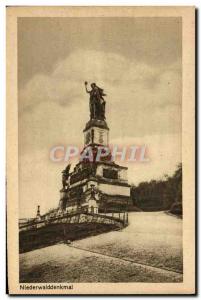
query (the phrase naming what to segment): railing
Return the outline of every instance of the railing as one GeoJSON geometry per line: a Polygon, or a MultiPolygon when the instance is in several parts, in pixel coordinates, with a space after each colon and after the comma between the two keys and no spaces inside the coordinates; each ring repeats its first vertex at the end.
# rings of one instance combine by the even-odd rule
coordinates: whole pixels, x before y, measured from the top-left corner
{"type": "MultiPolygon", "coordinates": [[[[85,215],[87,221],[87,216],[92,216],[93,218],[92,217],[93,222],[97,222],[98,223],[99,218],[105,219],[105,222],[109,221],[114,222],[118,222],[122,224],[124,226],[128,225],[128,214],[127,212],[101,213],[97,213],[89,212],[85,209],[80,208],[80,209],[73,210],[62,213],[60,213],[54,216],[50,216],[50,217],[39,220],[35,219],[35,220],[26,224],[19,226],[20,231],[24,231],[36,229],[43,227],[49,224],[61,223],[59,221],[62,223],[67,223],[71,222],[71,218],[75,217],[76,216],[85,215]]],[[[77,221],[76,219],[74,223],[80,223],[79,217],[77,221]]],[[[88,221],[89,223],[89,219],[88,217],[88,221]]]]}

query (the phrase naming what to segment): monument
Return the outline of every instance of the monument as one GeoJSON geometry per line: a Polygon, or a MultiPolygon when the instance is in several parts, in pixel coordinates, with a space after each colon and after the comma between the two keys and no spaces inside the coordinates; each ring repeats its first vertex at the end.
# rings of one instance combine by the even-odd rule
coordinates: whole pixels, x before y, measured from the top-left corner
{"type": "Polygon", "coordinates": [[[91,83],[91,90],[89,90],[87,86],[89,84],[85,81],[85,87],[86,91],[89,95],[89,102],[90,118],[83,131],[84,135],[84,147],[80,154],[80,161],[77,163],[72,172],[70,172],[71,165],[68,165],[62,173],[62,188],[60,191],[60,196],[59,209],[62,211],[70,211],[80,209],[94,213],[126,210],[130,201],[130,186],[127,180],[127,168],[116,164],[112,158],[112,155],[109,149],[109,128],[106,121],[105,112],[106,102],[104,98],[106,95],[103,89],[99,88],[95,83],[91,83]]]}

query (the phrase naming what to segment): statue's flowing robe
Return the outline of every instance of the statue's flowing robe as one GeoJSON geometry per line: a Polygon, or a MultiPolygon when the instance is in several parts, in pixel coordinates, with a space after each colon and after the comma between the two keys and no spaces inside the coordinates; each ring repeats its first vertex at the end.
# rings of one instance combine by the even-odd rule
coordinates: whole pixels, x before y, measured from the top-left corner
{"type": "Polygon", "coordinates": [[[104,94],[102,89],[96,86],[95,88],[91,90],[90,95],[90,109],[91,119],[95,119],[104,120],[105,118],[105,102],[103,98],[104,94]]]}

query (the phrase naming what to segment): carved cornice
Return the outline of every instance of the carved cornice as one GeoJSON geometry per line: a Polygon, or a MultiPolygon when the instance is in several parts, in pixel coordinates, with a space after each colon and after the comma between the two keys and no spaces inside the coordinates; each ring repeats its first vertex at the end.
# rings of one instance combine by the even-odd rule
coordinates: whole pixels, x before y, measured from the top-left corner
{"type": "Polygon", "coordinates": [[[88,130],[89,128],[94,127],[98,127],[104,129],[109,130],[109,126],[108,128],[106,121],[102,120],[93,119],[87,122],[84,130],[82,131],[84,132],[88,130]]]}

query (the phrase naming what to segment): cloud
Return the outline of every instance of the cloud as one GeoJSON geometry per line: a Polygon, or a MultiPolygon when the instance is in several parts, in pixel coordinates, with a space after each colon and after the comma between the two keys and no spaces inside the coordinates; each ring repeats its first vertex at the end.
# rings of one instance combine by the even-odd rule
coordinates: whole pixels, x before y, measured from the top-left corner
{"type": "MultiPolygon", "coordinates": [[[[177,103],[177,97],[174,97],[175,87],[180,88],[179,83],[181,76],[174,70],[163,70],[159,67],[154,67],[144,63],[128,59],[121,55],[113,53],[106,53],[98,51],[79,51],[72,52],[66,59],[56,64],[54,69],[49,75],[37,74],[19,91],[20,106],[22,110],[30,109],[35,105],[45,101],[51,101],[63,106],[71,104],[75,98],[82,102],[83,96],[83,82],[86,80],[90,82],[96,82],[100,85],[104,86],[111,93],[115,92],[122,97],[128,97],[128,104],[133,93],[142,93],[142,96],[147,95],[147,91],[151,92],[151,96],[155,96],[154,104],[157,104],[159,93],[163,90],[163,95],[160,100],[169,103],[166,95],[172,92],[170,101],[177,103]]],[[[123,100],[118,97],[117,100],[123,100]]],[[[139,97],[134,100],[137,101],[139,97]]]]}
{"type": "MultiPolygon", "coordinates": [[[[49,124],[50,117],[60,123],[60,129],[65,126],[66,119],[62,117],[62,112],[65,111],[67,119],[71,118],[72,124],[83,126],[84,117],[88,115],[88,95],[86,95],[84,87],[84,81],[95,82],[100,86],[104,88],[108,96],[106,97],[107,105],[106,111],[108,119],[113,128],[113,133],[116,137],[122,130],[122,136],[127,135],[141,135],[157,133],[165,134],[177,132],[181,131],[181,66],[178,61],[167,68],[155,67],[134,60],[130,60],[119,54],[88,50],[84,51],[79,50],[72,53],[65,59],[59,62],[54,69],[49,75],[37,74],[19,91],[19,107],[21,122],[22,124],[27,117],[36,123],[35,127],[41,126],[41,131],[45,123],[49,124]],[[43,115],[43,119],[37,120],[37,116],[43,115]],[[52,113],[49,108],[51,106],[53,110],[52,113]],[[77,118],[80,113],[82,118],[77,118]],[[29,117],[25,116],[28,112],[29,117]]],[[[32,130],[29,127],[30,135],[32,130]]],[[[54,131],[50,132],[54,135],[54,131]]],[[[32,126],[34,131],[33,122],[32,126]]]]}
{"type": "Polygon", "coordinates": [[[19,91],[19,95],[21,111],[28,110],[42,102],[46,101],[49,102],[51,101],[63,106],[67,106],[72,103],[74,99],[78,98],[82,101],[84,89],[83,83],[86,80],[93,82],[109,83],[110,84],[117,81],[122,76],[121,74],[125,73],[129,65],[128,60],[119,55],[111,53],[106,54],[96,51],[76,51],[71,54],[64,60],[60,61],[49,75],[41,74],[37,74],[19,91]]]}
{"type": "Polygon", "coordinates": [[[152,179],[163,179],[165,174],[173,174],[177,166],[181,161],[181,134],[171,134],[159,135],[155,134],[151,135],[141,137],[141,136],[130,138],[126,137],[123,139],[112,139],[111,143],[115,145],[121,145],[122,147],[130,145],[141,146],[146,146],[146,157],[150,160],[147,162],[128,162],[124,163],[119,161],[117,162],[129,168],[128,169],[128,176],[129,182],[136,185],[142,181],[149,181],[152,179]]]}
{"type": "MultiPolygon", "coordinates": [[[[160,65],[167,68],[181,56],[182,50],[182,18],[178,17],[172,18],[163,17],[127,18],[112,18],[104,17],[104,22],[102,17],[93,18],[89,17],[81,18],[77,17],[73,18],[20,18],[18,21],[18,52],[19,74],[19,86],[24,85],[34,74],[42,72],[47,74],[54,69],[54,65],[60,60],[65,58],[76,50],[87,49],[94,50],[106,53],[113,53],[118,54],[131,60],[135,57],[135,61],[148,64],[153,66],[160,65]]],[[[78,69],[78,73],[85,62],[81,60],[78,69]]],[[[93,64],[97,61],[93,59],[93,64]]]]}

